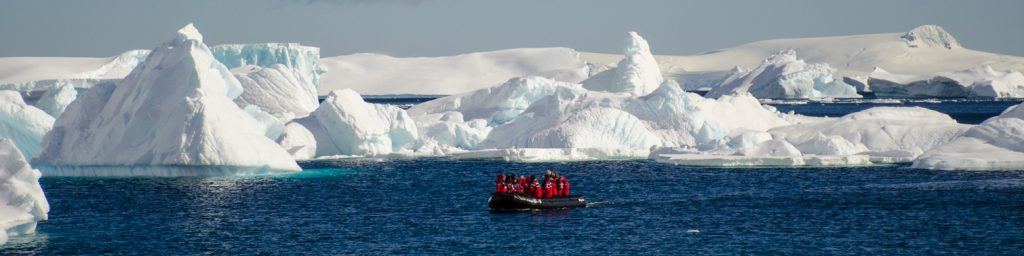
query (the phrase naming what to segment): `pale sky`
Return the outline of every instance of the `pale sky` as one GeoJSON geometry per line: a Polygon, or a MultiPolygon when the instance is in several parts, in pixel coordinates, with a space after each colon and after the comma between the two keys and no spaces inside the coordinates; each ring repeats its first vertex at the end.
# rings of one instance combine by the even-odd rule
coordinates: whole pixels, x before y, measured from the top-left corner
{"type": "Polygon", "coordinates": [[[209,44],[271,42],[295,42],[320,47],[323,57],[363,52],[383,53],[398,56],[436,56],[511,48],[565,46],[582,51],[618,53],[624,32],[634,29],[647,38],[656,54],[694,54],[765,39],[903,32],[924,24],[941,25],[968,48],[1024,57],[1024,0],[956,1],[949,0],[859,1],[806,0],[644,1],[554,0],[267,0],[204,0],[200,1],[120,0],[64,1],[40,0],[5,0],[0,3],[0,57],[23,56],[74,56],[89,57],[110,56],[131,49],[150,49],[171,38],[175,30],[193,21],[209,44]]]}

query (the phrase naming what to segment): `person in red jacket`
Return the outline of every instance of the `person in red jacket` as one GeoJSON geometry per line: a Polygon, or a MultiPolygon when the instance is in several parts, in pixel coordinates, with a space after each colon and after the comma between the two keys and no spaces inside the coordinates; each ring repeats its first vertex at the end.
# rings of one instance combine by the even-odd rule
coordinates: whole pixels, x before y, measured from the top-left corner
{"type": "Polygon", "coordinates": [[[565,178],[565,176],[562,176],[562,183],[565,184],[563,188],[562,186],[562,197],[567,197],[570,195],[569,192],[569,179],[565,178]]]}
{"type": "Polygon", "coordinates": [[[505,178],[504,174],[500,173],[498,175],[497,173],[496,184],[496,188],[495,192],[499,193],[503,193],[506,192],[505,189],[505,178]]]}
{"type": "Polygon", "coordinates": [[[543,189],[537,179],[534,179],[531,185],[531,187],[533,191],[533,196],[537,198],[542,198],[543,196],[543,189]]]}
{"type": "Polygon", "coordinates": [[[555,186],[558,187],[555,191],[555,196],[558,197],[565,197],[565,176],[559,176],[557,181],[555,181],[555,186]]]}
{"type": "Polygon", "coordinates": [[[548,178],[547,177],[544,181],[543,186],[543,190],[544,190],[543,194],[543,198],[550,198],[554,196],[555,190],[555,185],[553,180],[548,178]]]}
{"type": "Polygon", "coordinates": [[[525,193],[526,187],[526,177],[525,175],[523,176],[519,176],[518,180],[517,181],[517,188],[516,192],[517,194],[521,194],[525,193]]]}

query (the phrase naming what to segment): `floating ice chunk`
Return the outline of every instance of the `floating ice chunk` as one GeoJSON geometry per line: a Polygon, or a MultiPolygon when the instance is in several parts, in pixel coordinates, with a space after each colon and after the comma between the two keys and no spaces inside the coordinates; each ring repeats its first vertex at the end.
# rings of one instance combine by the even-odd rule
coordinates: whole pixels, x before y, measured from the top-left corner
{"type": "Polygon", "coordinates": [[[868,150],[864,145],[852,143],[841,136],[836,135],[828,136],[822,134],[812,137],[812,138],[794,146],[804,154],[819,155],[854,155],[868,150]]]}
{"type": "Polygon", "coordinates": [[[38,180],[41,175],[39,171],[31,168],[29,164],[12,141],[8,139],[0,139],[0,245],[7,242],[9,236],[29,234],[35,232],[37,222],[48,219],[49,206],[38,180]]]}
{"type": "Polygon", "coordinates": [[[848,153],[861,151],[860,144],[867,148],[865,153],[898,151],[905,152],[916,152],[915,155],[948,142],[968,129],[969,125],[959,124],[947,115],[920,107],[905,108],[893,107],[875,107],[838,118],[815,121],[775,128],[768,131],[774,138],[788,141],[795,145],[801,145],[817,153],[848,153]],[[833,136],[842,137],[846,142],[839,140],[833,136]]]}
{"type": "Polygon", "coordinates": [[[737,72],[723,80],[722,84],[715,87],[706,95],[710,97],[720,97],[724,95],[744,92],[748,92],[757,98],[861,98],[855,88],[841,81],[835,81],[832,74],[836,71],[825,63],[807,63],[797,58],[795,51],[791,49],[774,54],[767,58],[757,67],[747,72],[741,73],[737,72]]]}
{"type": "Polygon", "coordinates": [[[665,80],[646,40],[639,36],[636,32],[630,31],[625,38],[624,57],[615,68],[600,73],[593,76],[582,82],[584,88],[596,91],[603,91],[619,93],[627,93],[636,96],[646,95],[659,87],[665,80]]]}
{"type": "MultiPolygon", "coordinates": [[[[344,89],[331,92],[317,110],[310,114],[310,116],[292,121],[305,127],[314,137],[316,141],[316,156],[347,155],[384,155],[410,148],[418,138],[417,127],[415,123],[404,110],[390,105],[370,104],[365,102],[358,93],[349,89],[344,89]]],[[[284,136],[292,136],[287,130],[284,136]]]]}
{"type": "Polygon", "coordinates": [[[508,149],[488,149],[453,153],[455,159],[493,160],[513,162],[553,162],[576,161],[613,160],[628,160],[645,159],[651,151],[644,149],[612,148],[512,148],[508,149]]]}
{"type": "Polygon", "coordinates": [[[136,165],[149,166],[188,165],[254,167],[276,170],[295,171],[301,170],[287,152],[265,136],[265,131],[256,120],[231,101],[243,92],[239,83],[226,67],[215,60],[194,27],[189,25],[179,30],[174,40],[154,49],[142,63],[118,84],[100,84],[84,93],[81,98],[72,103],[56,122],[53,130],[44,138],[43,151],[35,160],[41,163],[56,165],[136,165]]]}
{"type": "Polygon", "coordinates": [[[25,157],[34,157],[40,153],[40,146],[46,133],[52,129],[54,123],[54,119],[42,110],[26,104],[17,91],[0,91],[0,138],[10,138],[25,157]]]}
{"type": "Polygon", "coordinates": [[[946,144],[932,149],[926,152],[914,161],[914,167],[920,168],[950,170],[1024,170],[1024,108],[1021,104],[1011,107],[998,116],[985,121],[981,124],[970,129],[960,137],[946,144]]]}
{"type": "Polygon", "coordinates": [[[536,101],[553,94],[557,88],[581,88],[578,84],[557,81],[541,77],[532,76],[513,78],[498,86],[478,90],[457,95],[453,95],[416,105],[409,109],[409,113],[414,116],[422,116],[453,111],[460,112],[465,120],[480,119],[487,120],[489,125],[497,125],[506,123],[514,119],[536,101]]]}
{"type": "Polygon", "coordinates": [[[430,139],[437,143],[464,149],[472,149],[477,147],[486,137],[493,128],[487,125],[488,122],[482,119],[476,119],[468,121],[464,121],[461,112],[445,112],[440,119],[435,122],[421,123],[421,137],[430,139]]]}

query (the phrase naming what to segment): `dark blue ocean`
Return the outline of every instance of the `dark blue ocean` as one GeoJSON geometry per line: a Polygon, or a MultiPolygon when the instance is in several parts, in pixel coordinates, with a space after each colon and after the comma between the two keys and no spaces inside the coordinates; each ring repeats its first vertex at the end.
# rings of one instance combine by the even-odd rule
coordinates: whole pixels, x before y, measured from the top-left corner
{"type": "MultiPolygon", "coordinates": [[[[356,254],[508,254],[533,255],[680,254],[807,254],[896,255],[947,254],[978,255],[1021,255],[1024,250],[1024,172],[959,172],[916,170],[903,165],[848,168],[727,169],[683,167],[646,161],[551,163],[534,164],[436,159],[378,161],[362,160],[303,162],[304,172],[288,175],[221,178],[93,178],[45,177],[40,180],[51,206],[50,220],[40,223],[37,234],[19,237],[0,248],[0,254],[141,254],[145,255],[356,254]],[[561,172],[573,180],[573,190],[592,203],[590,208],[547,212],[490,213],[485,206],[497,171],[540,175],[546,168],[561,172]]],[[[977,112],[977,106],[946,103],[939,108],[951,110],[951,116],[977,112]]],[[[833,104],[809,109],[854,109],[855,104],[833,104]]],[[[1003,110],[979,102],[990,111],[983,115],[994,116],[1003,110]]]]}

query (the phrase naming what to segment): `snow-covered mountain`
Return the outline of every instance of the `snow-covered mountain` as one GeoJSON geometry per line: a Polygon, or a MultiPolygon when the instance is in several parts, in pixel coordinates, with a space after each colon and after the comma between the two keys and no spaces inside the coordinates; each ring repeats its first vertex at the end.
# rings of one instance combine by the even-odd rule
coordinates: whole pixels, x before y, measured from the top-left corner
{"type": "MultiPolygon", "coordinates": [[[[1004,55],[968,49],[960,45],[953,36],[940,27],[932,25],[926,25],[912,29],[910,32],[809,38],[765,40],[696,55],[684,56],[655,55],[664,74],[684,84],[693,76],[708,72],[725,71],[737,66],[748,70],[759,65],[761,61],[778,52],[791,49],[796,51],[802,59],[810,63],[825,63],[836,69],[836,78],[840,79],[844,76],[866,76],[877,66],[894,73],[916,75],[921,75],[969,69],[987,65],[998,70],[1011,70],[1024,71],[1024,57],[1004,55]]],[[[613,65],[622,55],[581,52],[581,59],[588,62],[613,65]]]]}
{"type": "Polygon", "coordinates": [[[511,78],[522,76],[540,76],[568,82],[580,82],[588,77],[589,67],[580,60],[576,51],[568,48],[522,48],[439,57],[417,57],[403,58],[367,53],[321,58],[320,63],[328,69],[321,79],[320,95],[324,95],[334,90],[349,88],[361,94],[420,94],[443,95],[456,94],[498,85],[511,78]]]}

